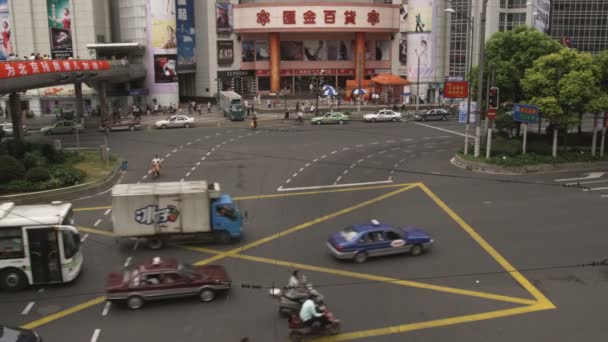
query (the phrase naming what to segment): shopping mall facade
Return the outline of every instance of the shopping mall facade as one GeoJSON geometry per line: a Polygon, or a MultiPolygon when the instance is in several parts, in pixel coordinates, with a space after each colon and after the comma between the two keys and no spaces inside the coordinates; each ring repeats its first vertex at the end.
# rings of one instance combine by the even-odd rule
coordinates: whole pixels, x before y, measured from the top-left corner
{"type": "MultiPolygon", "coordinates": [[[[479,38],[477,28],[473,37],[469,37],[469,16],[477,20],[482,0],[333,0],[329,1],[247,0],[228,0],[206,1],[183,0],[0,0],[0,20],[6,21],[12,32],[2,35],[1,60],[9,48],[20,57],[35,52],[52,55],[57,58],[113,58],[143,65],[147,71],[146,77],[122,84],[113,84],[108,89],[111,106],[123,108],[131,104],[175,104],[181,99],[195,99],[202,101],[215,98],[219,91],[232,89],[246,96],[257,94],[309,94],[312,81],[317,77],[323,77],[323,82],[346,90],[347,81],[362,82],[376,75],[388,73],[407,79],[409,84],[402,87],[400,95],[417,94],[427,102],[437,102],[445,79],[463,79],[471,63],[476,64],[479,38]],[[449,6],[456,10],[450,14],[444,10],[449,6]],[[56,39],[68,35],[70,40],[56,39]]],[[[498,0],[487,3],[486,40],[495,32],[507,30],[522,24],[531,25],[546,33],[553,32],[551,17],[558,18],[563,6],[556,0],[533,0],[529,6],[525,0],[498,0]]],[[[74,101],[73,87],[64,86],[48,89],[31,90],[22,96],[24,107],[44,115],[57,103],[70,108],[74,101]]],[[[87,111],[96,107],[96,89],[85,87],[84,91],[87,111]]],[[[567,41],[580,42],[585,41],[574,36],[567,41]]]]}

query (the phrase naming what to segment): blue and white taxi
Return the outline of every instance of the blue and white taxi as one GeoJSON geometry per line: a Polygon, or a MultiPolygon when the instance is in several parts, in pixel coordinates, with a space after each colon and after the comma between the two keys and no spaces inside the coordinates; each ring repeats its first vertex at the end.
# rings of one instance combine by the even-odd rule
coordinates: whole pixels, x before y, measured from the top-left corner
{"type": "Polygon", "coordinates": [[[351,226],[331,235],[327,243],[327,246],[331,254],[338,259],[353,260],[358,263],[363,263],[370,257],[404,253],[408,253],[413,256],[418,256],[429,250],[434,241],[427,232],[419,228],[407,227],[400,228],[387,224],[383,224],[376,220],[372,220],[370,223],[355,225],[351,226]]]}

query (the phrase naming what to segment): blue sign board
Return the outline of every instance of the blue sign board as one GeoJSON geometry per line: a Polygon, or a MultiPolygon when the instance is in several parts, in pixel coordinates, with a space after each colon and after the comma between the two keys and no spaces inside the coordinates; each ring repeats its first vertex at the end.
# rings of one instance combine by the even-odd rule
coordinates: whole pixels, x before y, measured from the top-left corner
{"type": "Polygon", "coordinates": [[[196,45],[195,40],[196,35],[195,30],[194,5],[194,0],[176,0],[176,19],[177,27],[176,31],[177,45],[177,65],[176,69],[178,73],[190,73],[196,71],[196,56],[195,49],[196,45]]]}
{"type": "Polygon", "coordinates": [[[538,107],[533,105],[521,104],[514,104],[514,115],[513,120],[524,123],[535,123],[538,121],[539,113],[540,112],[538,107]]]}

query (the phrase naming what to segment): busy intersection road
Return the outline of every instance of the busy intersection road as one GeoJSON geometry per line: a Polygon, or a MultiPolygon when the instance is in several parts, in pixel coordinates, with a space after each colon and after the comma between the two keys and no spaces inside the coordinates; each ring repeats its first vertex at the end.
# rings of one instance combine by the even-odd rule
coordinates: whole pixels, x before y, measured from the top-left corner
{"type": "MultiPolygon", "coordinates": [[[[608,201],[600,192],[565,187],[559,180],[581,177],[581,172],[517,176],[486,175],[459,169],[449,162],[463,142],[462,127],[450,121],[428,124],[407,122],[367,124],[360,122],[330,126],[298,125],[271,121],[252,131],[243,123],[175,130],[150,130],[109,133],[110,149],[129,162],[120,183],[206,180],[220,183],[224,192],[233,195],[246,220],[242,241],[227,245],[198,243],[171,244],[158,251],[130,243],[117,243],[112,235],[111,197],[108,192],[74,201],[76,223],[82,233],[85,271],[71,284],[30,288],[18,293],[0,292],[0,322],[34,329],[47,341],[219,341],[240,341],[244,336],[255,342],[287,341],[287,320],[278,316],[278,302],[269,295],[269,289],[285,285],[293,270],[299,269],[324,297],[329,309],[342,321],[341,333],[325,340],[340,341],[571,341],[581,337],[600,342],[608,333],[604,320],[608,313],[605,301],[608,278],[608,268],[589,264],[607,258],[606,208],[608,201]],[[136,311],[104,300],[107,274],[156,256],[175,257],[187,263],[224,265],[232,280],[232,289],[208,304],[192,298],[150,303],[136,311]],[[337,260],[329,254],[326,244],[329,235],[353,224],[367,223],[374,219],[387,224],[421,227],[435,239],[431,250],[419,256],[399,255],[370,259],[363,264],[337,260]],[[160,178],[150,179],[150,162],[156,153],[163,160],[160,178]]],[[[103,133],[85,132],[82,139],[96,145],[103,140],[103,133]]]]}

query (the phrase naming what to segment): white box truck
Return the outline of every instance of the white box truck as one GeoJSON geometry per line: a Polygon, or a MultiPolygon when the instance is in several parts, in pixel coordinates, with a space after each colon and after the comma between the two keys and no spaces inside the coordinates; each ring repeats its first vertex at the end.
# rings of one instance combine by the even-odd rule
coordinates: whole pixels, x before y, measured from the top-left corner
{"type": "Polygon", "coordinates": [[[220,108],[222,109],[224,116],[228,118],[233,121],[238,120],[245,120],[245,108],[243,107],[242,98],[239,94],[233,91],[221,91],[220,94],[220,108]]]}
{"type": "Polygon", "coordinates": [[[192,181],[188,182],[178,182],[123,184],[115,185],[112,190],[112,215],[114,235],[119,238],[143,238],[151,249],[160,249],[168,239],[179,238],[202,239],[206,240],[210,238],[223,243],[228,243],[241,237],[243,220],[230,195],[221,193],[220,185],[216,183],[208,183],[204,181],[192,181]]]}

